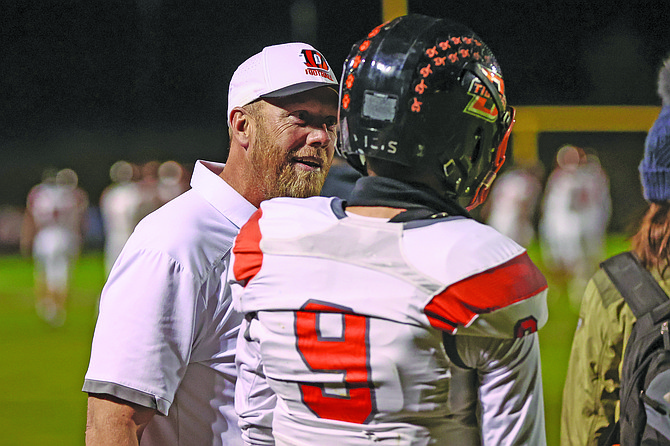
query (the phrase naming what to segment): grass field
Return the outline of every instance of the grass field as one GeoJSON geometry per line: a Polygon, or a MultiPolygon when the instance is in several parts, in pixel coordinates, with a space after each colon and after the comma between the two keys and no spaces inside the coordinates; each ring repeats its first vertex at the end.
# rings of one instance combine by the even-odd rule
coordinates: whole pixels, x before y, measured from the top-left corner
{"type": "Polygon", "coordinates": [[[0,365],[0,444],[4,446],[55,445],[61,446],[82,445],[84,441],[86,406],[86,395],[80,391],[87,364],[96,308],[96,301],[104,281],[102,255],[84,255],[74,271],[71,297],[69,301],[67,320],[62,328],[53,329],[38,319],[34,310],[32,267],[29,261],[18,256],[0,256],[0,365]]]}
{"type": "MultiPolygon", "coordinates": [[[[564,280],[554,276],[545,268],[541,259],[541,254],[536,244],[528,248],[531,257],[544,273],[547,278],[549,286],[548,300],[549,310],[549,319],[546,325],[539,331],[545,404],[545,415],[548,446],[559,446],[560,418],[563,386],[566,374],[572,340],[578,317],[578,311],[569,302],[568,291],[564,280]]],[[[629,244],[624,236],[614,235],[609,237],[606,248],[607,257],[629,249],[629,244]]]]}
{"type": "MultiPolygon", "coordinates": [[[[82,445],[84,441],[86,398],[81,389],[89,355],[90,342],[95,320],[97,299],[104,282],[102,255],[89,252],[81,258],[74,272],[66,324],[58,329],[53,329],[40,321],[35,314],[32,285],[32,267],[29,261],[18,256],[0,256],[0,373],[0,446],[59,446],[82,445]]],[[[561,396],[573,333],[577,319],[576,311],[569,307],[567,292],[558,280],[545,271],[550,285],[549,299],[550,315],[548,324],[540,331],[548,445],[558,446],[561,396]]],[[[608,241],[608,256],[627,249],[625,238],[613,235],[608,241]]],[[[528,251],[535,262],[543,269],[539,249],[532,245],[528,251]]]]}

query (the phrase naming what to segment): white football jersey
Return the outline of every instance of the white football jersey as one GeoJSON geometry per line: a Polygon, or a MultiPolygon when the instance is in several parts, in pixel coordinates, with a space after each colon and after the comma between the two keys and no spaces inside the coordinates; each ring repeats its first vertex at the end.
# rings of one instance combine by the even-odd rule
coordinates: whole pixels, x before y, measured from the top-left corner
{"type": "Polygon", "coordinates": [[[101,196],[100,203],[100,208],[105,234],[105,268],[108,273],[138,223],[139,211],[141,204],[141,196],[139,186],[133,182],[114,183],[105,189],[101,196]]]}
{"type": "Polygon", "coordinates": [[[83,215],[88,204],[87,198],[81,189],[56,184],[42,183],[32,188],[28,196],[27,205],[33,216],[36,228],[40,230],[46,227],[59,226],[71,231],[75,234],[80,234],[83,215]]]}
{"type": "Polygon", "coordinates": [[[487,226],[463,217],[397,223],[345,213],[338,198],[315,197],[307,199],[276,199],[267,201],[242,229],[235,242],[230,277],[234,306],[247,316],[238,340],[238,377],[236,400],[245,442],[265,445],[271,434],[277,444],[306,445],[322,444],[353,445],[382,444],[405,445],[451,444],[544,444],[543,404],[536,330],[546,322],[546,281],[521,246],[487,226]],[[454,369],[443,347],[443,331],[455,335],[458,356],[473,370],[454,369]],[[452,385],[452,373],[468,375],[474,386],[452,385]],[[482,410],[477,421],[477,406],[482,410]]]}

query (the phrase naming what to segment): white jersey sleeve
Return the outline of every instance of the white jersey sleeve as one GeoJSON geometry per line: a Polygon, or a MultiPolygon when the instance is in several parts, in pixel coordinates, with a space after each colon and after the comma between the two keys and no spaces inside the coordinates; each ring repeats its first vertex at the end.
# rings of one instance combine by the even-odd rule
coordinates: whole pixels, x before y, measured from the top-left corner
{"type": "Polygon", "coordinates": [[[238,370],[238,376],[236,385],[235,408],[239,416],[239,423],[242,433],[242,438],[245,443],[250,445],[271,446],[275,444],[272,429],[273,411],[276,404],[276,396],[266,381],[261,362],[259,344],[251,341],[250,324],[246,320],[241,323],[238,344],[238,348],[236,352],[236,363],[238,370]]]}
{"type": "MultiPolygon", "coordinates": [[[[479,393],[478,397],[481,413],[480,418],[481,444],[485,446],[546,445],[543,409],[544,405],[541,373],[539,343],[537,332],[514,340],[465,336],[457,336],[456,341],[459,354],[467,366],[477,372],[479,393]]],[[[461,388],[453,387],[453,398],[459,399],[460,404],[473,403],[473,395],[461,388]]]]}

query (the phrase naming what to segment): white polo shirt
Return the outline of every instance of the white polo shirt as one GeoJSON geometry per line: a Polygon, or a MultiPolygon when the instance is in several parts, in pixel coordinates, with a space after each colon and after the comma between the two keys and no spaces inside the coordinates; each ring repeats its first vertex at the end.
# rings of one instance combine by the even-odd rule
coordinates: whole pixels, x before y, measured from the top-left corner
{"type": "Polygon", "coordinates": [[[100,310],[93,339],[90,362],[83,388],[84,392],[109,394],[156,410],[164,416],[154,416],[143,435],[141,445],[236,445],[242,443],[233,404],[236,375],[234,359],[236,338],[241,318],[232,308],[230,291],[225,279],[233,239],[256,208],[219,177],[223,164],[197,161],[191,182],[192,189],[171,201],[141,221],[119,255],[101,295],[100,310]]]}

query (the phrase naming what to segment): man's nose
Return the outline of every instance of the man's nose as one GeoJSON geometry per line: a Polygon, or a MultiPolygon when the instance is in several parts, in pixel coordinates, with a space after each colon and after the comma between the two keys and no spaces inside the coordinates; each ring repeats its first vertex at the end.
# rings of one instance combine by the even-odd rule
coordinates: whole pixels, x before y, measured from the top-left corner
{"type": "Polygon", "coordinates": [[[313,146],[318,146],[327,147],[328,145],[333,143],[336,137],[335,132],[329,131],[327,126],[325,123],[320,126],[315,126],[311,127],[310,132],[307,139],[307,144],[313,146]]]}

